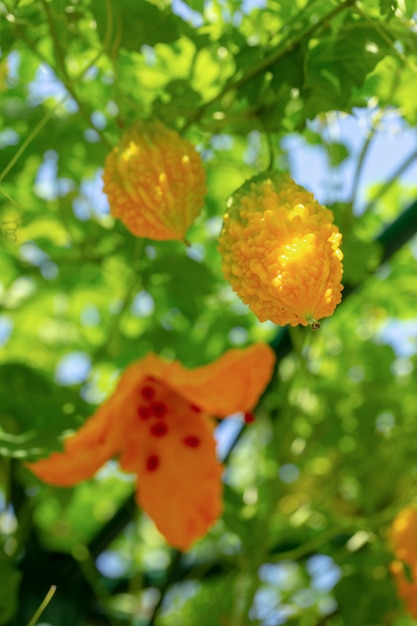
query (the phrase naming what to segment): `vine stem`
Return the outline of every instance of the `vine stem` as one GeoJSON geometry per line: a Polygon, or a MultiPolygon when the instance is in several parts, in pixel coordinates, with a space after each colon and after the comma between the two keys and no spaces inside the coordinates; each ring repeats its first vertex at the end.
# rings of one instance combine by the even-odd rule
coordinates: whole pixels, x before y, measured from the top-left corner
{"type": "Polygon", "coordinates": [[[111,347],[112,342],[118,336],[120,322],[124,314],[132,302],[133,296],[141,289],[142,283],[140,276],[140,272],[136,269],[142,261],[145,244],[145,240],[142,238],[136,240],[132,256],[131,262],[133,269],[133,278],[127,287],[124,295],[122,303],[120,308],[114,316],[108,330],[106,339],[104,343],[96,348],[93,353],[93,360],[96,360],[100,356],[107,353],[111,347]]]}
{"type": "Polygon", "coordinates": [[[46,113],[46,114],[38,123],[22,144],[13,157],[6,166],[3,170],[0,175],[0,185],[5,177],[13,167],[33,140],[39,133],[53,115],[58,108],[63,104],[68,97],[66,94],[62,99],[58,101],[56,105],[46,113]]]}
{"type": "MultiPolygon", "coordinates": [[[[351,198],[352,214],[356,204],[359,189],[359,185],[365,160],[367,156],[373,140],[378,130],[379,125],[383,118],[385,113],[384,109],[379,109],[376,113],[372,127],[368,132],[360,153],[354,175],[351,198]]],[[[359,14],[384,40],[403,63],[409,66],[412,71],[416,71],[416,66],[403,54],[393,45],[393,41],[389,38],[381,27],[372,21],[360,7],[356,6],[356,10],[359,14]]],[[[397,86],[399,75],[399,69],[393,77],[387,100],[390,100],[394,94],[397,86]]],[[[377,200],[380,196],[376,196],[371,205],[377,200]]],[[[390,185],[396,179],[390,178],[390,185]]],[[[387,191],[388,187],[383,191],[382,195],[387,191]]]]}
{"type": "Polygon", "coordinates": [[[260,74],[266,71],[268,68],[281,60],[291,52],[305,39],[310,37],[324,24],[351,6],[355,5],[356,0],[346,0],[336,7],[307,29],[292,39],[282,48],[276,49],[259,64],[238,79],[225,85],[216,96],[209,100],[200,107],[194,116],[188,120],[182,129],[182,134],[186,130],[202,116],[208,108],[214,104],[230,91],[238,88],[250,81],[260,74]]]}
{"type": "Polygon", "coordinates": [[[267,169],[271,171],[274,167],[275,159],[275,152],[271,135],[269,132],[266,132],[266,138],[268,150],[269,158],[267,169]]]}
{"type": "MultiPolygon", "coordinates": [[[[372,127],[368,132],[360,153],[354,175],[352,187],[351,202],[352,211],[351,216],[353,216],[359,190],[359,185],[365,160],[368,154],[370,147],[375,136],[378,131],[380,122],[381,122],[385,114],[385,110],[381,108],[382,109],[378,109],[373,120],[372,127]]],[[[393,77],[389,92],[388,100],[390,100],[394,94],[397,86],[399,75],[399,70],[393,77]]]]}
{"type": "Polygon", "coordinates": [[[80,113],[89,125],[93,127],[95,131],[100,137],[102,141],[110,150],[113,146],[103,133],[92,122],[90,116],[83,103],[79,99],[73,86],[65,64],[65,58],[61,46],[51,11],[49,6],[47,0],[41,0],[47,19],[57,61],[58,69],[63,83],[67,90],[78,106],[80,113]]]}
{"type": "Polygon", "coordinates": [[[0,192],[7,200],[13,204],[21,211],[22,211],[22,208],[20,204],[16,201],[8,194],[3,190],[5,189],[0,188],[0,192]]]}
{"type": "Polygon", "coordinates": [[[412,165],[417,158],[417,150],[413,150],[409,155],[403,162],[394,172],[391,176],[380,188],[376,194],[368,204],[365,209],[365,212],[369,212],[376,204],[385,194],[396,180],[412,165]]]}
{"type": "Polygon", "coordinates": [[[347,527],[340,527],[334,528],[334,527],[328,530],[295,548],[268,557],[271,562],[278,562],[290,560],[293,561],[297,561],[328,542],[333,539],[342,532],[349,530],[347,527]]]}
{"type": "Polygon", "coordinates": [[[160,590],[160,595],[158,601],[154,607],[153,612],[148,623],[148,626],[155,626],[156,620],[163,603],[166,594],[171,585],[176,579],[178,570],[181,562],[182,556],[182,552],[175,550],[172,553],[172,558],[169,570],[163,585],[160,590]]]}
{"type": "Polygon", "coordinates": [[[368,132],[360,153],[358,159],[354,174],[351,197],[352,215],[355,207],[359,190],[359,185],[365,160],[368,154],[372,141],[378,130],[378,125],[383,117],[383,111],[379,110],[376,115],[376,119],[375,119],[371,129],[368,132]]]}
{"type": "MultiPolygon", "coordinates": [[[[81,110],[80,103],[76,94],[74,95],[72,87],[68,88],[68,84],[64,83],[68,93],[60,99],[52,109],[50,109],[38,123],[22,144],[13,157],[0,174],[0,184],[11,170],[31,143],[53,115],[59,107],[63,105],[70,95],[74,98],[81,110]]],[[[73,80],[74,83],[79,82],[103,54],[103,50],[100,50],[81,72],[73,80]]],[[[99,130],[95,128],[103,141],[109,148],[114,148],[106,138],[101,134],[99,130]]],[[[111,35],[111,25],[107,28],[105,45],[107,45],[111,35]]],[[[16,204],[3,190],[0,190],[3,195],[16,204]]],[[[92,125],[90,118],[87,113],[87,116],[89,125],[92,125]]],[[[36,50],[35,52],[39,58],[39,53],[36,50]]],[[[44,59],[40,57],[42,61],[46,63],[44,59]]],[[[46,6],[49,12],[49,7],[46,6]]]]}
{"type": "MultiPolygon", "coordinates": [[[[350,203],[352,208],[351,215],[351,219],[353,219],[357,199],[359,191],[359,184],[365,162],[367,156],[373,140],[377,133],[381,122],[384,118],[385,112],[384,108],[379,108],[376,112],[372,122],[372,127],[367,134],[358,159],[353,177],[351,201],[350,203]]],[[[387,100],[390,101],[394,95],[398,85],[399,75],[399,70],[397,70],[392,79],[387,100]]]]}
{"type": "Polygon", "coordinates": [[[50,602],[56,591],[57,587],[53,584],[48,591],[44,599],[39,607],[33,616],[28,625],[29,626],[35,626],[39,618],[46,608],[50,602]]]}

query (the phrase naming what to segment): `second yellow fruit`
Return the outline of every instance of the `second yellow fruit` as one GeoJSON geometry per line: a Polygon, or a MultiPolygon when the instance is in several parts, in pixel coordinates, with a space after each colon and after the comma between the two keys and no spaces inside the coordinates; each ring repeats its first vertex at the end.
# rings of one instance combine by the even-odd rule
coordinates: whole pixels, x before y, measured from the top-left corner
{"type": "Polygon", "coordinates": [[[341,235],[333,222],[333,213],[317,202],[311,193],[295,183],[287,174],[279,172],[267,172],[253,178],[236,191],[229,200],[221,235],[219,249],[223,259],[223,272],[234,290],[256,315],[260,321],[270,320],[279,325],[309,325],[314,329],[319,327],[318,319],[330,316],[341,299],[342,259],[343,255],[340,249],[341,235]]]}

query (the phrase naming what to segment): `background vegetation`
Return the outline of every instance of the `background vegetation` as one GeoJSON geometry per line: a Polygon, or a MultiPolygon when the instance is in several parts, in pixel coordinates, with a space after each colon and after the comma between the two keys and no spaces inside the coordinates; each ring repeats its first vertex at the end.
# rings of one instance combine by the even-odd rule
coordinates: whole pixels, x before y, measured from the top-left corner
{"type": "Polygon", "coordinates": [[[414,133],[417,120],[416,0],[267,0],[254,2],[231,0],[70,0],[0,0],[0,124],[0,624],[27,624],[52,584],[58,588],[41,621],[52,625],[231,626],[292,624],[302,626],[412,626],[387,570],[392,557],[386,535],[394,515],[417,495],[416,250],[417,212],[416,187],[405,185],[401,176],[417,156],[417,149],[404,153],[392,176],[367,189],[362,171],[373,157],[390,162],[392,155],[372,153],[374,143],[395,124],[414,133]],[[257,422],[244,428],[241,416],[230,418],[218,429],[220,454],[224,460],[224,514],[208,535],[184,555],[171,550],[148,519],[132,504],[133,481],[111,463],[92,480],[68,490],[42,485],[21,463],[60,448],[60,434],[80,426],[113,387],[118,371],[150,350],[191,367],[210,362],[229,348],[259,340],[269,341],[277,353],[277,371],[257,411],[257,422]],[[320,200],[332,208],[344,237],[344,301],[317,333],[297,328],[291,331],[258,322],[224,281],[216,245],[227,198],[243,181],[271,164],[294,171],[293,141],[326,159],[327,169],[320,200]],[[191,245],[137,239],[110,217],[99,179],[106,155],[132,121],[153,116],[184,133],[200,149],[207,170],[208,192],[204,212],[187,234],[191,245]],[[355,152],[337,133],[345,120],[366,120],[361,149],[355,152]],[[347,163],[353,170],[352,183],[346,192],[347,163]]]}

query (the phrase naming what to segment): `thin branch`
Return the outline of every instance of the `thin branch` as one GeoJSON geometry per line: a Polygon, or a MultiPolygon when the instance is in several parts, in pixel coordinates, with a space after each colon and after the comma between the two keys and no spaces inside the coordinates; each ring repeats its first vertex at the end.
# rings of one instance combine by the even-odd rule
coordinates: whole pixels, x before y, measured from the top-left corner
{"type": "Polygon", "coordinates": [[[111,38],[113,31],[113,20],[112,5],[111,0],[105,0],[106,10],[106,30],[104,38],[103,47],[104,51],[108,54],[110,49],[110,44],[111,38]]]}
{"type": "Polygon", "coordinates": [[[352,214],[355,206],[359,190],[359,185],[363,167],[364,163],[369,151],[372,141],[375,136],[377,132],[377,124],[383,115],[378,118],[378,122],[374,124],[367,134],[366,138],[363,145],[358,159],[353,178],[351,198],[352,214]]]}
{"type": "Polygon", "coordinates": [[[33,616],[28,625],[29,626],[35,626],[37,623],[39,618],[46,608],[50,602],[56,591],[56,586],[52,585],[46,595],[43,601],[33,616]]]}
{"type": "Polygon", "coordinates": [[[0,184],[22,155],[26,149],[39,133],[56,111],[65,101],[69,97],[66,94],[62,99],[58,101],[54,107],[48,111],[45,115],[38,123],[22,144],[15,154],[3,170],[0,175],[0,184]]]}
{"type": "Polygon", "coordinates": [[[383,250],[382,256],[380,260],[380,266],[388,260],[417,233],[417,201],[416,201],[406,209],[400,216],[378,235],[375,241],[381,245],[383,250]]]}
{"type": "MultiPolygon", "coordinates": [[[[22,144],[13,157],[0,174],[0,184],[11,170],[20,158],[30,144],[36,137],[56,111],[60,107],[63,105],[70,95],[76,100],[81,112],[82,107],[79,102],[77,97],[73,92],[72,88],[69,89],[67,84],[64,83],[69,93],[62,97],[45,115],[38,123],[22,144]]],[[[80,73],[72,80],[75,82],[79,82],[90,68],[91,68],[102,55],[104,51],[100,51],[88,65],[80,71],[80,73]]],[[[87,118],[89,125],[93,127],[107,145],[108,147],[113,148],[106,138],[101,135],[99,130],[95,128],[87,113],[87,118]]],[[[43,57],[39,55],[38,50],[31,48],[31,49],[44,63],[43,57]]],[[[4,190],[0,192],[11,201],[17,204],[12,198],[8,197],[4,190]]]]}
{"type": "Polygon", "coordinates": [[[160,595],[158,600],[153,610],[153,612],[148,623],[148,626],[154,626],[158,615],[162,606],[165,597],[167,592],[173,583],[177,580],[177,576],[180,568],[182,557],[182,553],[175,549],[172,553],[172,557],[171,564],[164,582],[160,590],[160,595]]]}
{"type": "Polygon", "coordinates": [[[89,126],[91,126],[100,137],[103,143],[112,150],[113,146],[100,129],[99,129],[92,123],[90,115],[83,103],[79,99],[74,88],[70,77],[67,71],[65,63],[65,56],[63,52],[55,26],[53,18],[48,2],[45,0],[41,0],[47,19],[57,61],[58,72],[67,90],[78,106],[81,114],[89,126]]]}
{"type": "Polygon", "coordinates": [[[232,441],[231,442],[228,449],[223,458],[221,462],[225,465],[227,464],[232,454],[234,449],[240,440],[244,433],[246,429],[246,424],[243,422],[232,441]]]}
{"type": "Polygon", "coordinates": [[[267,168],[268,170],[272,170],[274,166],[275,160],[275,152],[272,140],[271,134],[268,132],[266,132],[266,137],[268,149],[269,159],[267,168]]]}
{"type": "Polygon", "coordinates": [[[300,545],[295,548],[281,552],[269,558],[269,562],[277,562],[290,560],[295,561],[299,560],[313,552],[317,549],[347,530],[346,527],[332,527],[332,528],[313,538],[303,544],[300,545]]]}
{"type": "Polygon", "coordinates": [[[22,217],[23,213],[23,208],[21,204],[10,196],[4,189],[0,187],[0,192],[10,203],[14,205],[19,213],[19,217],[18,219],[22,217]]]}
{"type": "Polygon", "coordinates": [[[52,40],[56,58],[59,70],[62,76],[63,76],[67,82],[69,79],[65,63],[65,57],[62,50],[57,32],[56,30],[54,21],[49,6],[48,2],[45,0],[41,0],[42,5],[44,9],[47,19],[52,40]]]}
{"type": "Polygon", "coordinates": [[[112,19],[111,0],[106,0],[106,30],[103,43],[103,47],[97,53],[87,65],[78,75],[70,80],[73,84],[79,82],[85,75],[97,62],[100,59],[110,46],[110,42],[113,28],[112,27],[112,19]]]}
{"type": "Polygon", "coordinates": [[[365,212],[371,211],[379,200],[386,194],[389,189],[398,179],[414,162],[417,158],[417,150],[413,150],[407,158],[403,162],[393,173],[389,179],[381,186],[372,199],[365,208],[365,212]]]}
{"type": "Polygon", "coordinates": [[[94,350],[92,357],[95,360],[108,352],[110,346],[113,340],[118,335],[120,322],[124,314],[132,302],[133,296],[137,293],[141,286],[141,280],[140,273],[135,266],[136,263],[140,262],[145,245],[145,239],[140,238],[135,241],[135,246],[131,260],[131,267],[133,267],[133,278],[127,288],[124,295],[122,304],[120,308],[114,316],[108,329],[105,342],[94,350]]]}
{"type": "MultiPolygon", "coordinates": [[[[376,113],[374,118],[372,127],[368,133],[359,156],[353,179],[351,200],[352,212],[356,204],[356,201],[359,189],[359,185],[363,167],[372,142],[379,129],[379,125],[385,113],[384,109],[380,108],[376,113]]],[[[399,71],[398,69],[392,79],[392,80],[388,96],[385,101],[391,101],[398,84],[399,75],[399,71]]]]}

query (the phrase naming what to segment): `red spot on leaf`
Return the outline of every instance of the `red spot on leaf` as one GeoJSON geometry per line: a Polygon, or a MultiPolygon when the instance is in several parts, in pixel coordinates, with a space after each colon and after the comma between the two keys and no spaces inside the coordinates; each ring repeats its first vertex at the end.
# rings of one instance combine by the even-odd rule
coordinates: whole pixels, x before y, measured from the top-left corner
{"type": "Polygon", "coordinates": [[[147,420],[150,416],[151,414],[149,408],[148,408],[144,406],[139,406],[137,410],[138,416],[143,420],[147,420]]]}
{"type": "Polygon", "coordinates": [[[189,404],[191,410],[197,413],[199,413],[201,412],[201,408],[197,405],[192,403],[189,404]]]}
{"type": "Polygon", "coordinates": [[[254,422],[255,420],[256,419],[254,414],[250,412],[246,412],[244,415],[244,420],[246,424],[249,424],[254,422]]]}
{"type": "Polygon", "coordinates": [[[158,468],[159,464],[159,459],[157,455],[153,454],[147,458],[146,463],[146,469],[149,471],[154,471],[158,468]]]}
{"type": "Polygon", "coordinates": [[[163,422],[157,422],[152,425],[150,429],[151,434],[157,437],[161,437],[165,435],[168,431],[167,425],[163,422]]]}
{"type": "Polygon", "coordinates": [[[141,395],[145,400],[150,401],[154,398],[155,394],[155,392],[153,388],[149,386],[144,386],[141,391],[141,395]]]}
{"type": "Polygon", "coordinates": [[[158,418],[161,418],[165,416],[168,410],[168,408],[166,404],[162,402],[152,402],[150,406],[150,410],[152,415],[158,418]]]}
{"type": "Polygon", "coordinates": [[[184,438],[184,444],[188,446],[188,447],[195,448],[199,446],[200,445],[200,441],[198,437],[191,435],[184,438]]]}

